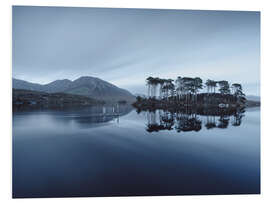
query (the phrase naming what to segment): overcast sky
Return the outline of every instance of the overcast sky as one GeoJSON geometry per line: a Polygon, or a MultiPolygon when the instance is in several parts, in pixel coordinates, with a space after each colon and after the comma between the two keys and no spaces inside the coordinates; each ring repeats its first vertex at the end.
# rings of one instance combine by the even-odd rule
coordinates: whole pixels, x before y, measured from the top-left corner
{"type": "Polygon", "coordinates": [[[203,79],[226,80],[232,83],[237,82],[242,84],[246,94],[259,95],[260,69],[260,12],[201,11],[177,10],[121,9],[99,8],[74,8],[52,7],[17,7],[13,8],[13,77],[33,82],[44,84],[57,79],[68,79],[73,80],[81,76],[94,76],[110,82],[120,87],[128,89],[133,93],[146,93],[145,79],[149,76],[174,79],[178,76],[186,76],[191,77],[198,76],[203,79]]]}

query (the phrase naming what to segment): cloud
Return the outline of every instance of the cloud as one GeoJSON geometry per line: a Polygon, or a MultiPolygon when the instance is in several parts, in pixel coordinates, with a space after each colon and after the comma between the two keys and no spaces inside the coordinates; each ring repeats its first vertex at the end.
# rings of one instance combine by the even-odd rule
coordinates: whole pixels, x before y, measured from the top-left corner
{"type": "MultiPolygon", "coordinates": [[[[145,78],[151,75],[160,77],[175,78],[179,76],[198,76],[204,79],[210,78],[218,80],[223,79],[240,82],[246,84],[259,84],[260,48],[260,14],[256,12],[206,11],[171,10],[122,9],[42,7],[14,6],[13,11],[13,76],[22,79],[34,82],[46,83],[54,80],[67,78],[73,80],[83,75],[88,75],[98,77],[135,92],[143,92],[145,78]]],[[[247,85],[247,91],[254,93],[253,85],[247,85]]]]}

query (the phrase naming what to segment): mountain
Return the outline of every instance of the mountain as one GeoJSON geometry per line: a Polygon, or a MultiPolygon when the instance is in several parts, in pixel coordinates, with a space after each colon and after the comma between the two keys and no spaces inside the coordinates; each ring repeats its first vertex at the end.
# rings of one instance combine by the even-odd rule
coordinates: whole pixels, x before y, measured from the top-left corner
{"type": "Polygon", "coordinates": [[[122,100],[129,101],[135,101],[135,97],[128,91],[124,89],[118,87],[110,83],[95,77],[84,76],[72,81],[67,79],[61,80],[57,80],[47,84],[43,85],[32,83],[26,81],[13,78],[13,89],[22,89],[36,91],[40,91],[50,93],[56,93],[60,92],[64,93],[81,95],[100,100],[107,101],[111,101],[113,102],[122,100]]]}
{"type": "Polygon", "coordinates": [[[57,80],[43,86],[45,87],[44,91],[51,93],[58,92],[64,92],[72,83],[72,81],[67,79],[63,79],[65,80],[57,80]]]}
{"type": "Polygon", "coordinates": [[[12,80],[12,84],[13,88],[18,89],[22,89],[36,91],[43,91],[44,88],[43,85],[42,85],[35,83],[31,83],[26,81],[13,78],[12,80]]]}
{"type": "Polygon", "coordinates": [[[71,85],[64,91],[65,93],[76,94],[87,96],[94,98],[108,101],[109,100],[117,101],[122,100],[133,101],[135,97],[129,92],[114,85],[98,78],[86,76],[82,77],[78,79],[73,81],[71,85]]]}

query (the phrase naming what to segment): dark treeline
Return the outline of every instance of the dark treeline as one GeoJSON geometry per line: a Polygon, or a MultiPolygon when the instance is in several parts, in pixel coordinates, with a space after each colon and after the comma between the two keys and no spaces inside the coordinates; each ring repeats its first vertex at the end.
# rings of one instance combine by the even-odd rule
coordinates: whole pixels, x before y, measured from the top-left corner
{"type": "Polygon", "coordinates": [[[13,99],[12,100],[13,110],[15,111],[37,109],[56,109],[63,108],[63,109],[71,107],[85,106],[98,105],[102,105],[106,102],[96,100],[85,96],[68,94],[64,93],[50,93],[34,91],[29,90],[17,89],[13,89],[12,94],[13,99]]]}
{"type": "Polygon", "coordinates": [[[138,96],[137,100],[134,104],[135,107],[144,108],[148,109],[151,108],[156,108],[165,109],[178,107],[185,106],[202,106],[209,107],[214,106],[214,107],[218,106],[223,108],[228,107],[244,106],[246,101],[245,95],[243,92],[241,84],[235,83],[230,85],[229,82],[224,80],[221,81],[207,80],[204,84],[201,78],[197,77],[193,78],[187,77],[179,77],[175,80],[149,77],[146,80],[148,89],[148,93],[147,97],[142,97],[138,96]],[[204,94],[199,92],[204,88],[208,89],[204,94]]]}

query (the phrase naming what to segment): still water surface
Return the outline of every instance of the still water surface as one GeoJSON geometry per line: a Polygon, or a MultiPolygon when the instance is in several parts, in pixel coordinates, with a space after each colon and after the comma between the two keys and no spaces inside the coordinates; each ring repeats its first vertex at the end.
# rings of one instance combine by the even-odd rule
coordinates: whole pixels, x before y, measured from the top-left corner
{"type": "Polygon", "coordinates": [[[221,194],[249,194],[260,193],[260,108],[246,109],[240,120],[232,116],[228,117],[191,115],[193,119],[187,120],[184,115],[170,114],[160,111],[154,112],[137,112],[129,106],[121,106],[120,111],[120,116],[114,116],[114,109],[98,107],[81,110],[17,112],[13,114],[13,197],[53,197],[98,196],[154,195],[221,194]]]}

